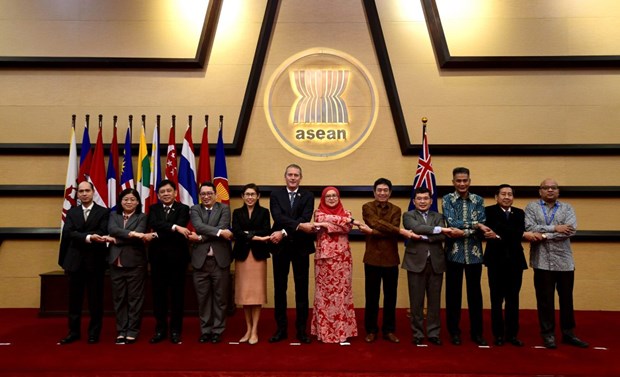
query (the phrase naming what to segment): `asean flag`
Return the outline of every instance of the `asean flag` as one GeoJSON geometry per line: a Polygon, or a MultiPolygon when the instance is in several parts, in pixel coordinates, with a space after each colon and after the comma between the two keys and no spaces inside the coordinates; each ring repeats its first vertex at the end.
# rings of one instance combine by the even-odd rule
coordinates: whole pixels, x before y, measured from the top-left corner
{"type": "Polygon", "coordinates": [[[216,190],[217,201],[228,205],[230,201],[230,194],[225,156],[224,145],[222,135],[222,128],[221,125],[219,129],[214,168],[214,177],[213,182],[215,186],[216,190]]]}

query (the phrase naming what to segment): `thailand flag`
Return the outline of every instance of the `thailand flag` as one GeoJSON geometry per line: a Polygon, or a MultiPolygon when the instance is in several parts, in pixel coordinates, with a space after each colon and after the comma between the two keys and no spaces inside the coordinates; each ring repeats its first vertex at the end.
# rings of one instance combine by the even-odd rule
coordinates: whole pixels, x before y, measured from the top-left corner
{"type": "Polygon", "coordinates": [[[179,166],[179,175],[178,175],[180,199],[181,203],[188,205],[190,207],[198,203],[198,198],[196,178],[195,158],[194,149],[191,132],[191,126],[188,126],[183,141],[179,166]]]}

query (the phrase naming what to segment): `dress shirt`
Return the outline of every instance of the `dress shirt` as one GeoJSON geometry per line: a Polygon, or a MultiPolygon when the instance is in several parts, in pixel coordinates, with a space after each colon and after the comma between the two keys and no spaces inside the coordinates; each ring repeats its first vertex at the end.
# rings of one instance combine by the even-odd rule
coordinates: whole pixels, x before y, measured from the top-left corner
{"type": "Polygon", "coordinates": [[[465,233],[464,237],[455,239],[451,238],[446,240],[447,261],[465,264],[479,264],[483,262],[482,243],[476,234],[477,224],[486,222],[484,202],[483,198],[475,194],[470,193],[463,199],[457,192],[453,192],[444,196],[442,205],[443,209],[443,213],[448,227],[453,227],[463,230],[465,233]]]}

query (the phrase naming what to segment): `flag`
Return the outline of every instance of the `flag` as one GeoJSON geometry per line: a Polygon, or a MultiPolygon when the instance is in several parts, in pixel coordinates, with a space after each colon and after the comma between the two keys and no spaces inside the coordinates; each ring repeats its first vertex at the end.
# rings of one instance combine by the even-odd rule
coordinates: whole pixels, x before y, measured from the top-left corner
{"type": "Polygon", "coordinates": [[[88,181],[92,183],[94,187],[93,201],[103,207],[108,207],[108,190],[105,167],[104,153],[103,149],[104,149],[102,138],[102,128],[100,125],[90,170],[90,174],[87,175],[88,181]]]}
{"type": "Polygon", "coordinates": [[[165,175],[166,179],[172,181],[177,189],[177,195],[176,200],[179,201],[180,200],[178,188],[178,177],[177,158],[175,140],[175,127],[173,124],[170,129],[168,146],[167,150],[167,154],[165,171],[165,175]]]}
{"type": "Polygon", "coordinates": [[[415,189],[419,187],[427,187],[431,192],[431,196],[433,200],[430,210],[438,211],[437,194],[435,175],[433,170],[426,132],[426,124],[423,127],[423,140],[422,147],[420,152],[416,174],[414,179],[411,199],[408,210],[413,210],[415,207],[413,203],[413,199],[415,196],[415,189]]]}
{"type": "Polygon", "coordinates": [[[211,181],[212,177],[211,175],[210,160],[209,146],[208,139],[208,127],[206,124],[203,130],[201,145],[201,151],[199,159],[198,178],[198,184],[206,181],[211,181]]]}
{"type": "Polygon", "coordinates": [[[61,231],[65,221],[67,211],[73,206],[77,205],[76,195],[77,191],[77,181],[79,166],[77,158],[77,148],[75,134],[75,127],[71,128],[69,157],[67,169],[64,197],[61,220],[61,231]]]}
{"type": "Polygon", "coordinates": [[[109,157],[107,171],[108,201],[108,205],[111,210],[114,210],[116,208],[116,204],[117,196],[119,192],[119,178],[118,174],[119,170],[119,155],[118,151],[117,130],[117,126],[115,121],[112,142],[110,146],[109,157]]]}
{"type": "Polygon", "coordinates": [[[151,151],[150,171],[149,188],[149,200],[146,204],[146,206],[144,209],[144,213],[148,214],[150,205],[154,204],[158,202],[157,193],[157,186],[161,180],[161,161],[159,153],[159,125],[154,127],[151,151]]]}
{"type": "Polygon", "coordinates": [[[136,183],[136,189],[140,195],[143,210],[144,212],[148,204],[150,187],[149,183],[150,177],[150,170],[151,166],[147,148],[144,123],[141,128],[139,149],[138,162],[138,167],[136,183]]]}
{"type": "Polygon", "coordinates": [[[227,171],[222,133],[222,127],[220,126],[218,137],[214,167],[214,178],[213,182],[216,189],[217,201],[228,205],[230,201],[230,193],[229,189],[227,171]]]}
{"type": "Polygon", "coordinates": [[[120,183],[121,185],[121,189],[133,188],[134,187],[132,155],[131,152],[131,127],[127,128],[123,153],[123,161],[121,169],[121,179],[120,183]]]}
{"type": "Polygon", "coordinates": [[[84,129],[83,137],[81,146],[80,157],[80,162],[78,176],[78,183],[87,180],[86,176],[90,174],[90,169],[92,158],[92,153],[89,135],[89,129],[88,122],[86,122],[84,129]]]}
{"type": "Polygon", "coordinates": [[[184,137],[179,165],[179,173],[178,177],[179,183],[179,194],[181,203],[191,206],[198,203],[198,199],[196,178],[195,159],[194,149],[191,132],[191,126],[188,126],[184,137]]]}

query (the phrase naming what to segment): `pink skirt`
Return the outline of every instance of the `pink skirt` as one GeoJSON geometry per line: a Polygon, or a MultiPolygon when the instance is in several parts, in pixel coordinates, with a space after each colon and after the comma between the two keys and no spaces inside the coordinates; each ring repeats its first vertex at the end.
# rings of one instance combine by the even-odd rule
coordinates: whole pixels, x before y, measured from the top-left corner
{"type": "Polygon", "coordinates": [[[266,294],[267,288],[267,281],[266,277],[267,271],[267,265],[266,260],[257,261],[253,256],[251,251],[245,261],[235,261],[235,303],[238,305],[263,305],[267,303],[267,298],[266,294]]]}

